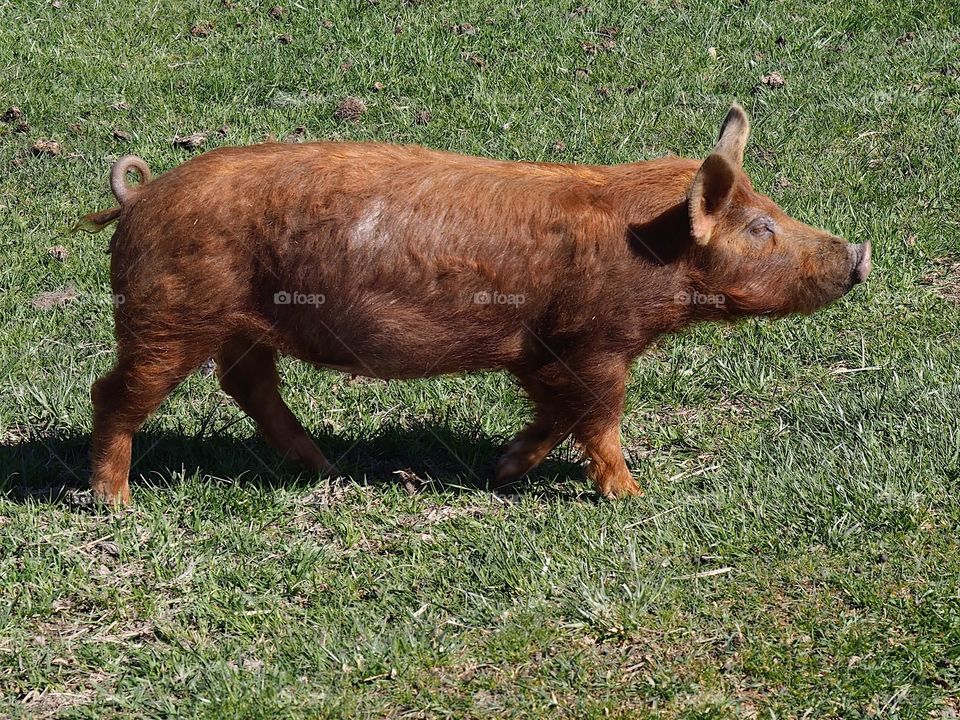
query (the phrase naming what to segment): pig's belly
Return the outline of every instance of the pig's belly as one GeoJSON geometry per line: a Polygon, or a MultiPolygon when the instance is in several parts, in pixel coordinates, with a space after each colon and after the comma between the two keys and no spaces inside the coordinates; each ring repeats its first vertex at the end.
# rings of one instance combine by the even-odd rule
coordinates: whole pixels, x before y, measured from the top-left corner
{"type": "Polygon", "coordinates": [[[428,317],[408,317],[388,312],[381,314],[375,312],[346,314],[320,313],[280,325],[284,343],[294,355],[315,365],[353,374],[388,379],[412,378],[508,367],[519,361],[528,334],[526,321],[523,317],[501,318],[484,322],[483,318],[469,318],[452,314],[445,317],[440,308],[428,317]]]}

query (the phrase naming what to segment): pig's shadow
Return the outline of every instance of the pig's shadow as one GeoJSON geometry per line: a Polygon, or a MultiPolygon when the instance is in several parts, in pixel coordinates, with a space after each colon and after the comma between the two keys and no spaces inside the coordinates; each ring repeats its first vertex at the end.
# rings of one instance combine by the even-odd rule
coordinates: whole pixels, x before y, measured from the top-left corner
{"type": "MultiPolygon", "coordinates": [[[[375,435],[354,439],[313,433],[313,437],[329,459],[333,460],[346,480],[377,486],[398,485],[412,491],[439,494],[449,492],[485,493],[492,490],[513,494],[535,492],[549,496],[575,496],[585,473],[570,448],[564,445],[522,481],[503,488],[494,487],[493,478],[497,461],[508,439],[464,434],[438,424],[425,424],[412,428],[387,427],[375,435]]],[[[307,490],[322,483],[322,478],[284,460],[256,434],[237,437],[219,432],[202,437],[181,433],[155,430],[148,427],[134,438],[131,488],[143,483],[163,487],[176,483],[180,477],[197,474],[265,488],[292,487],[307,490]]],[[[14,444],[0,445],[0,493],[18,501],[53,502],[63,500],[73,502],[88,485],[90,439],[88,434],[59,434],[33,438],[14,444]]]]}

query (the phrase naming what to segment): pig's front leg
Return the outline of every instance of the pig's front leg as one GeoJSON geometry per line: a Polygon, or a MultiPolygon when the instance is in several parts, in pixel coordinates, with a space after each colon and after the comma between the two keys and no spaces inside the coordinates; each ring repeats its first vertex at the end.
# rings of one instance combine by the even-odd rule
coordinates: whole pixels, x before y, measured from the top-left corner
{"type": "Polygon", "coordinates": [[[602,356],[588,357],[573,367],[571,384],[567,390],[568,403],[565,409],[567,414],[574,413],[573,433],[584,449],[589,459],[588,473],[598,492],[605,497],[614,498],[638,495],[643,493],[627,469],[620,442],[620,425],[625,397],[625,389],[629,363],[625,358],[602,356]]]}
{"type": "Polygon", "coordinates": [[[583,428],[577,430],[576,434],[578,439],[583,445],[590,460],[588,474],[599,493],[608,498],[615,498],[639,495],[643,492],[629,472],[624,459],[620,442],[619,416],[616,421],[606,422],[599,427],[583,428]]]}

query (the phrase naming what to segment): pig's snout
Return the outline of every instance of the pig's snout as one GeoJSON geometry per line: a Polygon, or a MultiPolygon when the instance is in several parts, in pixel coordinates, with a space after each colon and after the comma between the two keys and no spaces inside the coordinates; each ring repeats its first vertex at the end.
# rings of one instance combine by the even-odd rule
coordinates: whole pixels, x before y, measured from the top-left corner
{"type": "Polygon", "coordinates": [[[864,282],[870,274],[872,268],[871,257],[871,243],[868,241],[861,244],[848,244],[848,251],[851,262],[851,285],[864,282]]]}

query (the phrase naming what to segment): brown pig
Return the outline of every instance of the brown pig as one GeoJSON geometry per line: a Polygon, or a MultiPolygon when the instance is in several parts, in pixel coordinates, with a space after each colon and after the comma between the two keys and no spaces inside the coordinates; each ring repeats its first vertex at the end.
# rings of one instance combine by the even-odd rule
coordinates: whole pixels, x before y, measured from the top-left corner
{"type": "Polygon", "coordinates": [[[281,352],[323,367],[379,378],[409,378],[487,369],[506,369],[515,375],[535,406],[535,418],[508,444],[495,480],[505,483],[528,472],[570,433],[583,445],[596,491],[612,498],[640,493],[623,459],[619,428],[629,365],[655,338],[700,320],[810,312],[842,296],[871,272],[870,243],[856,245],[790,218],[772,200],[756,192],[741,167],[750,124],[743,110],[734,104],[723,123],[717,145],[705,161],[671,158],[608,167],[490,160],[409,146],[342,143],[270,144],[214,149],[154,178],[140,158],[124,156],[112,168],[111,185],[121,206],[85,217],[87,228],[99,229],[119,219],[112,241],[111,282],[116,298],[117,365],[92,386],[94,416],[91,489],[100,502],[127,503],[132,436],[175,386],[209,357],[215,357],[220,383],[281,453],[317,472],[336,472],[281,398],[275,362],[281,352]],[[127,184],[128,171],[139,172],[140,185],[127,184]]]}

